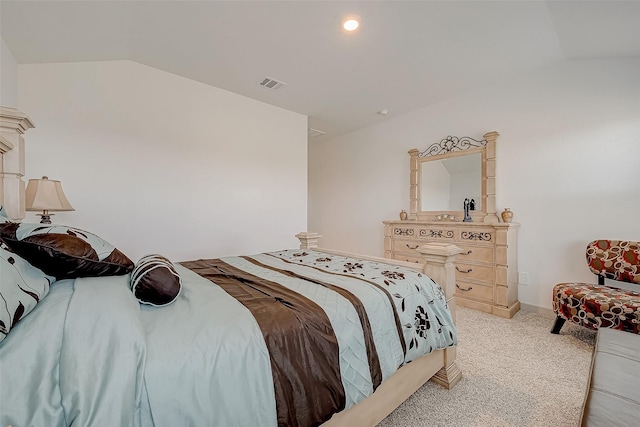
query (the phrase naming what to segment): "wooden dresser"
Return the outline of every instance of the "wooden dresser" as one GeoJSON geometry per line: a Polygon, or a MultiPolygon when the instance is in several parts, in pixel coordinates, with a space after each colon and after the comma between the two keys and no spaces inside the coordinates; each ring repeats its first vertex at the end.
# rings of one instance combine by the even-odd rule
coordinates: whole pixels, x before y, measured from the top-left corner
{"type": "Polygon", "coordinates": [[[456,303],[461,306],[477,309],[503,317],[510,318],[521,308],[518,300],[517,259],[517,223],[446,222],[413,220],[398,221],[385,221],[385,257],[410,262],[420,262],[420,257],[416,250],[417,246],[430,242],[448,242],[456,244],[464,251],[456,257],[456,303]]]}

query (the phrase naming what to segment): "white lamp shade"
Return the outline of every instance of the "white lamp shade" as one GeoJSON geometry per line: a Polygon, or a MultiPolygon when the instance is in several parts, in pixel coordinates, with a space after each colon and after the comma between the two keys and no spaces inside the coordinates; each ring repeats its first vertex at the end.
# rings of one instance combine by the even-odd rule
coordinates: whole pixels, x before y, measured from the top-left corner
{"type": "Polygon", "coordinates": [[[72,211],[76,210],[70,204],[63,191],[60,181],[54,180],[49,180],[46,176],[41,179],[29,179],[26,191],[26,211],[72,211]]]}

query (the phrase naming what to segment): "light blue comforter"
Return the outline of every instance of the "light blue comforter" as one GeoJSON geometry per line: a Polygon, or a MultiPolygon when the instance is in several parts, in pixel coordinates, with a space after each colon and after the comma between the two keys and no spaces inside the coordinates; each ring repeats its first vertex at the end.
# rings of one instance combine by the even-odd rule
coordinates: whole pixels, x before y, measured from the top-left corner
{"type": "Polygon", "coordinates": [[[146,345],[139,305],[128,289],[128,276],[109,277],[58,281],[52,286],[49,293],[26,318],[22,319],[15,328],[0,345],[0,425],[27,426],[139,426],[144,392],[144,372],[146,356],[146,345]]]}
{"type": "MultiPolygon", "coordinates": [[[[183,282],[182,294],[175,303],[165,307],[139,306],[128,288],[129,276],[67,280],[55,282],[46,298],[0,343],[0,425],[27,426],[277,426],[274,388],[268,350],[258,324],[246,308],[221,288],[180,265],[176,265],[183,282]]],[[[360,324],[352,306],[337,293],[297,278],[280,276],[274,269],[288,268],[299,276],[332,282],[358,296],[368,313],[384,379],[402,365],[429,351],[455,344],[455,330],[441,290],[429,279],[409,270],[381,268],[380,264],[361,262],[309,251],[305,256],[323,260],[310,266],[297,265],[301,252],[284,251],[253,256],[259,265],[241,257],[222,258],[230,265],[279,283],[311,299],[323,308],[334,328],[340,349],[340,369],[348,408],[373,392],[360,324]],[[370,279],[380,281],[380,288],[366,284],[370,279]]]]}

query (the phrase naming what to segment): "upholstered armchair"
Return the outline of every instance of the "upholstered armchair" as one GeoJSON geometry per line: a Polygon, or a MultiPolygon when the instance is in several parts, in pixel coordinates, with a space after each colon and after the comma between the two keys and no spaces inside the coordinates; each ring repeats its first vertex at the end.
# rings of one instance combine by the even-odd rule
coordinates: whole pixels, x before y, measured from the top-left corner
{"type": "Polygon", "coordinates": [[[586,250],[586,256],[588,267],[598,278],[598,284],[578,283],[561,283],[556,285],[553,290],[553,309],[557,316],[556,320],[551,332],[555,334],[559,333],[566,320],[591,329],[610,328],[636,333],[640,333],[640,287],[632,291],[616,287],[610,284],[605,285],[605,278],[636,285],[640,285],[640,242],[612,240],[597,240],[588,244],[586,250]]]}

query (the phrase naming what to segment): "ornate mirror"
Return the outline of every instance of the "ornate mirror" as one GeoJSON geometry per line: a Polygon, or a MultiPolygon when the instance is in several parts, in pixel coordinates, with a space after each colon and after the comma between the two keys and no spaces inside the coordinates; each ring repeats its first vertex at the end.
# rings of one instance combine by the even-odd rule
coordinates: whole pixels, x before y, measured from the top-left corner
{"type": "Polygon", "coordinates": [[[433,144],[423,151],[416,149],[410,150],[410,219],[434,221],[462,221],[465,217],[465,206],[469,207],[467,221],[493,223],[498,221],[495,203],[496,138],[500,135],[494,131],[484,134],[482,140],[466,137],[449,136],[438,143],[433,144]]]}

